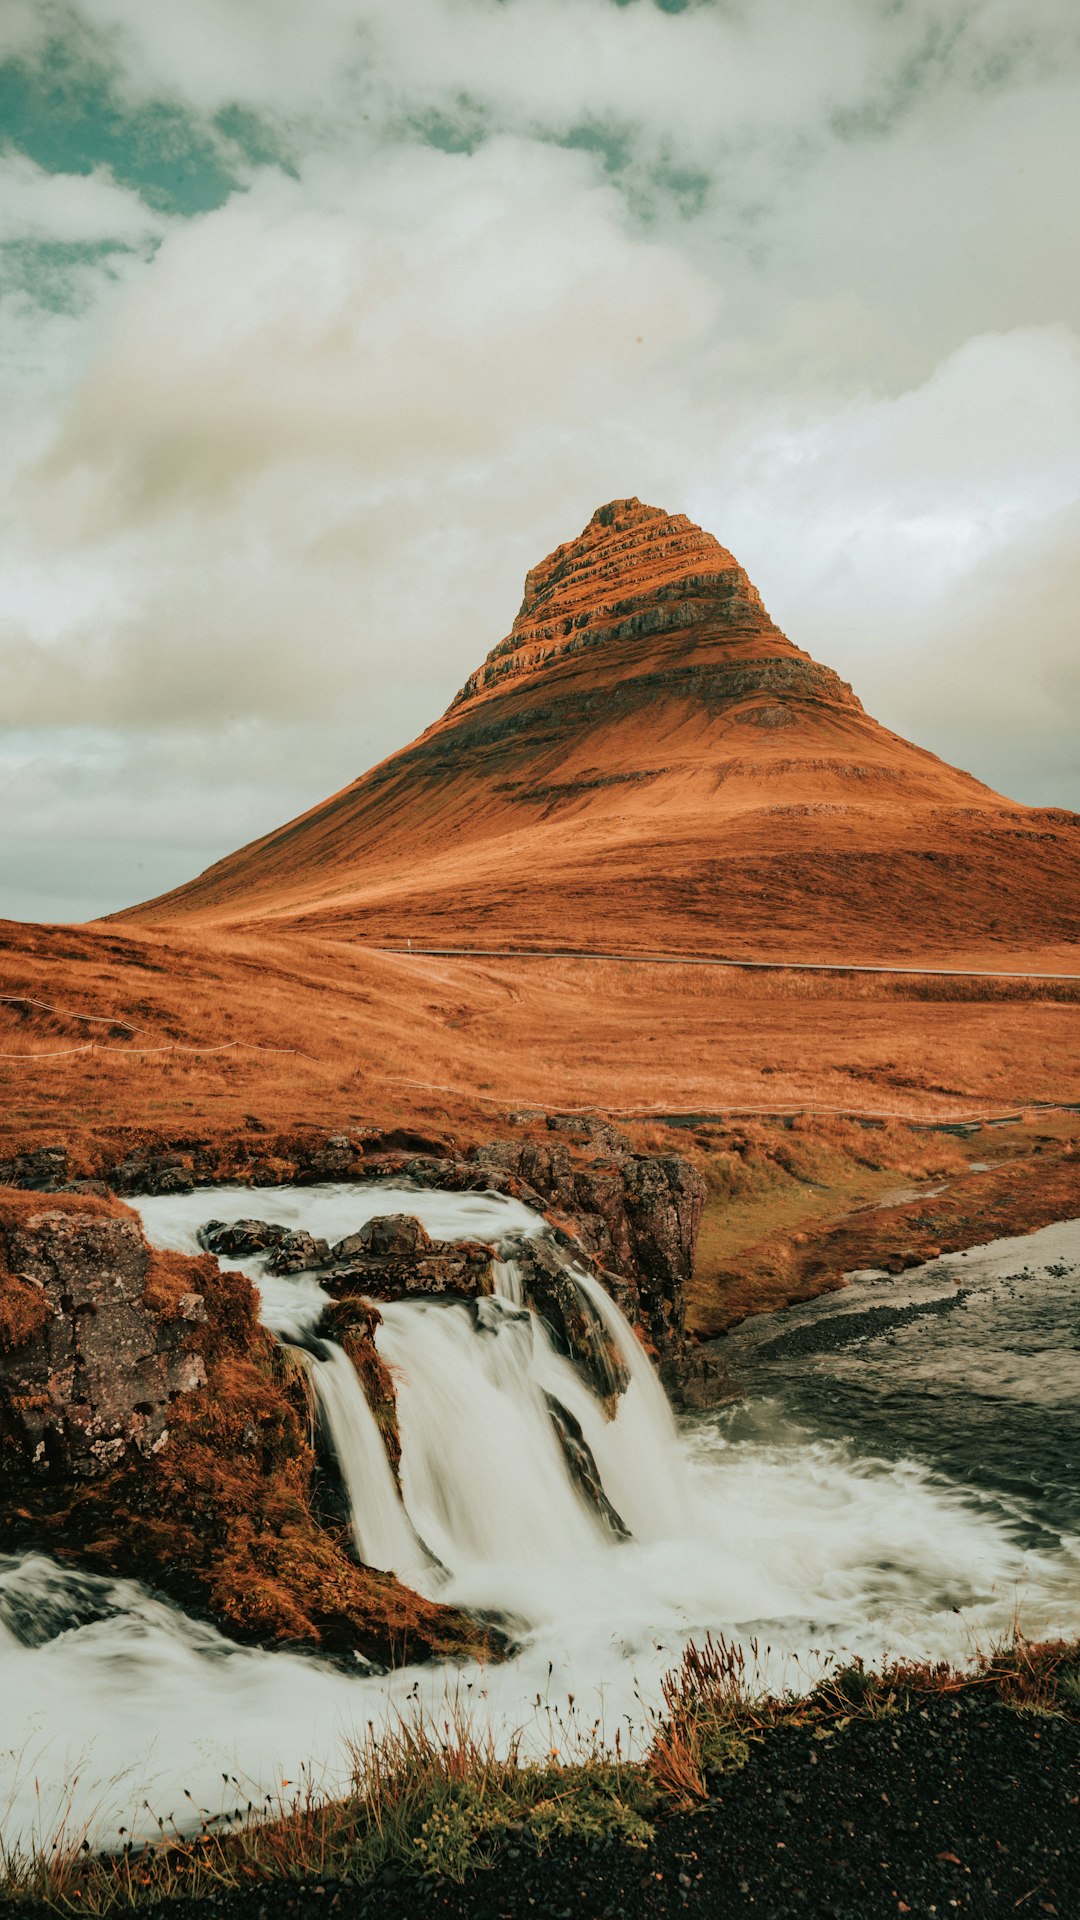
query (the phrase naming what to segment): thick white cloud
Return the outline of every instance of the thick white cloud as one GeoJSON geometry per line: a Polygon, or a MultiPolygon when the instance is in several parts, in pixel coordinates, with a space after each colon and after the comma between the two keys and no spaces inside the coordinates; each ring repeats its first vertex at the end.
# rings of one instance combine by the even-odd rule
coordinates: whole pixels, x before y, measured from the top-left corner
{"type": "Polygon", "coordinates": [[[149,273],[115,314],[108,341],[82,384],[59,461],[125,459],[150,498],[194,485],[217,489],[287,459],[342,456],[382,487],[392,474],[418,485],[425,461],[487,459],[503,453],[523,420],[569,430],[582,415],[623,399],[641,364],[683,351],[717,308],[716,290],[676,249],[629,236],[615,191],[595,186],[585,158],[507,140],[491,143],[473,158],[409,151],[372,164],[359,184],[323,167],[309,184],[271,179],[206,218],[173,231],[149,273]]]}
{"type": "Polygon", "coordinates": [[[91,246],[141,244],[163,231],[163,219],[150,211],[136,192],[120,187],[102,167],[88,174],[50,173],[19,154],[9,154],[0,161],[0,236],[5,242],[30,241],[91,246]]]}
{"type": "Polygon", "coordinates": [[[304,148],[297,178],[263,168],[217,212],[139,229],[140,208],[105,176],[48,181],[18,162],[0,196],[28,231],[160,239],[154,258],[105,273],[85,319],[43,322],[37,365],[27,351],[24,411],[0,451],[11,504],[0,540],[0,665],[11,726],[6,795],[19,803],[39,899],[108,906],[155,890],[342,783],[429,723],[513,617],[525,568],[580,527],[599,501],[628,491],[695,515],[739,554],[791,636],[843,671],[878,716],[1028,799],[1077,804],[1074,534],[1080,498],[1080,312],[1071,261],[1072,8],[1034,0],[1021,33],[1009,5],[968,7],[954,32],[941,5],[697,8],[678,15],[597,0],[411,0],[393,7],[321,0],[302,19],[283,4],[204,0],[181,12],[96,0],[98,44],[122,51],[131,98],[165,91],[207,113],[238,98],[268,114],[304,148]],[[418,112],[439,109],[499,127],[470,154],[439,151],[405,137],[418,112]],[[712,184],[692,219],[661,200],[635,210],[666,149],[671,164],[701,167],[712,184]],[[588,117],[627,128],[627,171],[606,181],[597,158],[550,140],[588,117]]]}

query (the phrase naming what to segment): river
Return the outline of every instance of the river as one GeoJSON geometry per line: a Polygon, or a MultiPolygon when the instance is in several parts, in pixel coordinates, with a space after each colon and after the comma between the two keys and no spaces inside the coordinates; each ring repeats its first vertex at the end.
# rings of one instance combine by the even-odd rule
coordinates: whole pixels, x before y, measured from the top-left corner
{"type": "MultiPolygon", "coordinates": [[[[444,1714],[451,1700],[503,1733],[524,1726],[530,1749],[566,1753],[593,1733],[642,1744],[663,1676],[688,1638],[721,1631],[751,1649],[774,1685],[807,1686],[824,1657],[910,1655],[964,1660],[1019,1622],[1030,1635],[1080,1631],[1080,1222],[1068,1222],[892,1277],[862,1273],[845,1290],[735,1329],[724,1350],[747,1392],[742,1404],[677,1423],[621,1315],[586,1275],[577,1276],[633,1371],[613,1422],[516,1296],[512,1263],[500,1263],[498,1296],[481,1303],[401,1302],[385,1309],[379,1343],[397,1381],[404,1506],[375,1468],[351,1386],[325,1348],[320,1398],[340,1454],[355,1446],[351,1479],[358,1539],[377,1526],[380,1557],[434,1597],[498,1614],[516,1635],[515,1656],[499,1666],[351,1673],[310,1657],[238,1647],[133,1584],[79,1575],[39,1556],[0,1561],[0,1827],[10,1842],[48,1841],[64,1818],[96,1843],[290,1798],[299,1783],[330,1791],[346,1777],[346,1739],[399,1710],[444,1714]],[[590,1446],[609,1502],[631,1537],[620,1538],[584,1505],[551,1438],[550,1400],[570,1410],[590,1446]]],[[[413,1212],[436,1237],[494,1240],[544,1227],[524,1206],[498,1195],[452,1194],[370,1185],[209,1192],[134,1200],[154,1244],[191,1251],[207,1218],[263,1217],[335,1240],[378,1213],[413,1212]]],[[[308,1338],[324,1299],[316,1275],[270,1281],[259,1260],[238,1262],[261,1286],[265,1319],[284,1339],[308,1338]]]]}

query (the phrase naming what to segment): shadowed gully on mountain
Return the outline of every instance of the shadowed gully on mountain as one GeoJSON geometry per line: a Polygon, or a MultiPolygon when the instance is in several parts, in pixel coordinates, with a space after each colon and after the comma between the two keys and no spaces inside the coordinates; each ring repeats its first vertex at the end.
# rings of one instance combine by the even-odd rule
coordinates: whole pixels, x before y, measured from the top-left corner
{"type": "Polygon", "coordinates": [[[576,946],[634,951],[716,951],[787,959],[934,960],[1005,966],[1013,956],[1054,955],[1059,966],[1080,935],[1080,816],[1017,805],[874,722],[848,685],[785,638],[733,556],[689,520],[626,498],[600,508],[582,533],[530,571],[516,622],[436,723],[417,740],[299,819],[219,862],[197,879],[123,917],[347,937],[373,943],[576,946]]]}

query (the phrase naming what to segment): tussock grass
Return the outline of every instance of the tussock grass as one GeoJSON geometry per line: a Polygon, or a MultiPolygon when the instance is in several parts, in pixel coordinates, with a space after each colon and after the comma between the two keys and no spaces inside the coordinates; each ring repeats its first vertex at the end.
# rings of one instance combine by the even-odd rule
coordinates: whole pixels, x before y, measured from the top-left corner
{"type": "Polygon", "coordinates": [[[350,1750],[352,1785],[342,1798],[327,1799],[308,1778],[285,1800],[241,1804],[234,1814],[200,1823],[191,1833],[160,1823],[157,1841],[109,1855],[94,1855],[85,1836],[63,1820],[52,1841],[21,1855],[0,1851],[0,1899],[65,1913],[104,1915],[258,1885],[369,1884],[388,1872],[461,1882],[469,1872],[485,1869],[508,1844],[541,1853],[561,1837],[645,1847],[663,1814],[704,1802],[751,1761],[753,1749],[784,1728],[811,1729],[816,1740],[837,1737],[855,1722],[908,1713],[930,1697],[979,1692],[1004,1709],[1080,1720],[1080,1643],[1028,1642],[1018,1633],[962,1671],[943,1664],[898,1662],[874,1672],[859,1661],[828,1667],[810,1692],[771,1693],[758,1682],[759,1660],[718,1636],[690,1646],[663,1684],[661,1708],[650,1717],[648,1746],[641,1759],[626,1758],[619,1737],[605,1745],[598,1726],[576,1733],[556,1717],[551,1724],[561,1746],[536,1759],[524,1756],[520,1737],[503,1750],[456,1705],[439,1724],[417,1712],[379,1733],[372,1726],[350,1750]]]}
{"type": "Polygon", "coordinates": [[[945,1663],[900,1661],[873,1671],[859,1659],[829,1667],[810,1692],[778,1695],[756,1689],[748,1675],[744,1653],[721,1638],[687,1646],[681,1664],[663,1682],[664,1712],[646,1762],[666,1800],[685,1807],[711,1796],[721,1776],[746,1764],[753,1744],[781,1727],[811,1727],[818,1738],[830,1738],[857,1720],[871,1720],[906,1711],[926,1697],[983,1692],[1001,1706],[1018,1712],[1056,1715],[1080,1724],[1080,1642],[1030,1642],[1016,1629],[1009,1640],[978,1655],[971,1669],[956,1669],[945,1663]]]}

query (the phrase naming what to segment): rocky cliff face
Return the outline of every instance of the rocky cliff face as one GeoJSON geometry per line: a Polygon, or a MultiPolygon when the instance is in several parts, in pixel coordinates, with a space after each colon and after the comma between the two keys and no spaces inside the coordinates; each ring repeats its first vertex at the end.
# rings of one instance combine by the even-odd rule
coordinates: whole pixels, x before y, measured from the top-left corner
{"type": "Polygon", "coordinates": [[[469,1163],[489,1175],[510,1174],[538,1197],[542,1207],[567,1228],[594,1264],[616,1282],[612,1289],[660,1360],[673,1360],[680,1353],[684,1335],[684,1288],[692,1273],[693,1256],[705,1195],[704,1183],[693,1167],[678,1156],[635,1155],[628,1138],[606,1122],[551,1117],[548,1139],[497,1139],[473,1150],[469,1163]]]}
{"type": "Polygon", "coordinates": [[[721,628],[730,636],[764,636],[786,655],[796,651],[769,619],[756,588],[729,552],[684,515],[670,515],[630,497],[599,508],[581,535],[561,546],[527,574],[523,602],[509,636],[497,645],[451,704],[451,714],[467,702],[533,676],[560,659],[600,646],[610,649],[644,637],[705,628],[721,628]]]}
{"type": "Polygon", "coordinates": [[[888,960],[903,955],[1046,947],[1080,939],[1080,826],[1075,817],[1019,807],[875,723],[839,675],[795,647],[768,616],[757,590],[731,553],[685,517],[626,497],[599,508],[585,528],[530,571],[518,616],[438,721],[415,742],[303,817],[224,860],[188,886],[132,912],[131,917],[265,927],[397,945],[520,946],[738,953],[792,959],[888,960]]]}
{"type": "Polygon", "coordinates": [[[149,1253],[135,1219],[111,1217],[94,1201],[72,1209],[70,1204],[29,1208],[0,1225],[0,1414],[33,1472],[84,1479],[97,1477],[135,1458],[152,1456],[168,1442],[171,1403],[206,1384],[206,1368],[197,1331],[207,1318],[197,1265],[186,1263],[178,1279],[174,1263],[160,1259],[151,1282],[149,1253]]]}

